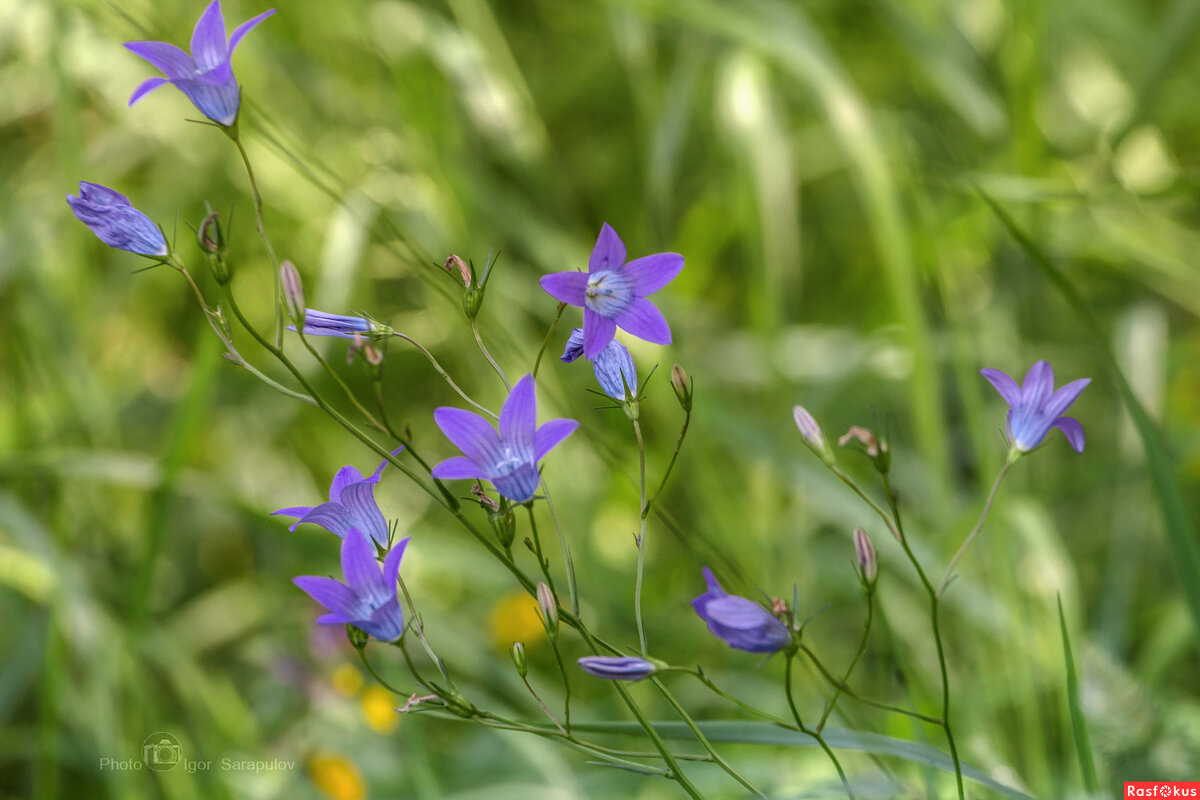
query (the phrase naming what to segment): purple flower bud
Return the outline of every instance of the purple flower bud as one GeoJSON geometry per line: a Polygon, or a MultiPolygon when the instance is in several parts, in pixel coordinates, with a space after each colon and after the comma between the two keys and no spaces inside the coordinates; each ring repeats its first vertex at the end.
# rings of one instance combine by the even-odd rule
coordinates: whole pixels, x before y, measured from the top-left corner
{"type": "Polygon", "coordinates": [[[832,465],[834,460],[832,451],[825,439],[819,425],[809,412],[802,406],[796,405],[793,410],[794,421],[809,448],[816,454],[828,465],[832,465]]]}
{"type": "Polygon", "coordinates": [[[859,527],[854,530],[853,537],[857,560],[864,581],[869,585],[873,584],[877,576],[877,562],[875,550],[869,537],[863,528],[859,527]]]}
{"type": "Polygon", "coordinates": [[[79,197],[67,195],[67,201],[77,219],[86,224],[100,240],[111,247],[150,257],[165,257],[168,253],[168,247],[162,232],[154,222],[134,207],[126,196],[100,184],[80,182],[79,197]]]}
{"type": "MultiPolygon", "coordinates": [[[[303,335],[338,337],[336,338],[354,338],[356,334],[368,334],[373,331],[373,324],[364,318],[332,314],[312,309],[304,309],[303,335]]],[[[289,325],[288,329],[293,331],[297,329],[294,325],[289,325]]]]}
{"type": "Polygon", "coordinates": [[[725,592],[708,567],[703,567],[703,574],[709,590],[693,600],[692,605],[699,616],[706,621],[709,631],[735,649],[759,653],[770,653],[778,651],[790,643],[791,635],[786,625],[763,606],[746,598],[729,594],[725,592]]]}
{"type": "Polygon", "coordinates": [[[589,656],[578,659],[578,665],[588,674],[599,678],[611,680],[636,681],[649,677],[657,671],[656,665],[648,660],[636,657],[623,657],[589,656]]]}
{"type": "MultiPolygon", "coordinates": [[[[631,394],[636,397],[638,384],[635,366],[631,355],[626,347],[614,338],[592,360],[595,376],[603,391],[609,396],[617,400],[625,400],[631,394]]],[[[571,363],[584,354],[584,329],[576,328],[570,334],[563,354],[559,359],[566,363],[571,363]]]]}
{"type": "Polygon", "coordinates": [[[536,591],[537,599],[547,634],[552,640],[558,635],[559,618],[557,601],[550,587],[544,582],[538,582],[536,591]]]}
{"type": "Polygon", "coordinates": [[[289,315],[295,323],[303,326],[306,312],[303,285],[297,269],[290,260],[284,260],[280,266],[281,285],[286,309],[289,315]]]}
{"type": "Polygon", "coordinates": [[[682,409],[686,412],[690,412],[692,408],[693,397],[692,382],[687,373],[681,365],[675,364],[672,368],[670,378],[671,385],[673,390],[676,395],[682,409]]]}

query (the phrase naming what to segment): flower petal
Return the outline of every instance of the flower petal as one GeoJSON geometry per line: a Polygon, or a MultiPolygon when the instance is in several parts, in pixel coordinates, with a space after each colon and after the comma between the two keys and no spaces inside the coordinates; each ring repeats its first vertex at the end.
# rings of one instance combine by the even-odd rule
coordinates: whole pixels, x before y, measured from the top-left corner
{"type": "Polygon", "coordinates": [[[589,273],[610,270],[618,270],[624,265],[626,256],[626,249],[623,242],[612,227],[605,221],[589,259],[589,273]]]}
{"type": "Polygon", "coordinates": [[[614,338],[601,352],[593,362],[594,373],[599,384],[606,394],[615,399],[622,400],[626,398],[627,392],[637,395],[637,373],[632,357],[627,348],[614,338]]]}
{"type": "Polygon", "coordinates": [[[432,477],[440,479],[472,479],[487,478],[482,469],[472,460],[463,456],[457,456],[445,460],[434,466],[432,470],[432,477]]]}
{"type": "Polygon", "coordinates": [[[123,44],[127,49],[147,61],[160,70],[169,78],[173,80],[193,77],[196,71],[196,66],[191,57],[181,49],[172,44],[156,41],[133,41],[123,44]]]}
{"type": "Polygon", "coordinates": [[[1064,434],[1070,444],[1077,453],[1082,453],[1085,445],[1085,439],[1084,432],[1081,425],[1078,420],[1070,417],[1060,417],[1053,423],[1053,427],[1058,427],[1064,434]]]}
{"type": "Polygon", "coordinates": [[[364,631],[380,641],[391,642],[400,638],[404,631],[404,621],[402,608],[397,597],[393,595],[390,599],[375,609],[368,619],[360,620],[359,625],[364,631]]]}
{"type": "Polygon", "coordinates": [[[515,503],[525,503],[534,497],[540,480],[540,476],[535,464],[531,461],[515,465],[510,471],[502,475],[494,474],[488,477],[497,491],[502,495],[515,503]]]}
{"type": "Polygon", "coordinates": [[[294,531],[297,526],[301,524],[302,518],[314,509],[314,507],[290,507],[277,510],[271,513],[271,515],[281,515],[296,518],[297,521],[288,526],[290,531],[294,531]]]}
{"type": "Polygon", "coordinates": [[[192,57],[199,71],[206,72],[213,69],[222,63],[228,61],[229,52],[225,34],[225,23],[219,0],[214,0],[201,15],[195,26],[190,45],[192,57]]]}
{"type": "Polygon", "coordinates": [[[477,414],[464,410],[451,407],[440,407],[434,411],[435,422],[447,438],[468,458],[485,470],[502,460],[499,436],[489,423],[477,414]]]}
{"type": "Polygon", "coordinates": [[[341,560],[344,577],[348,586],[361,597],[374,598],[378,597],[382,582],[374,548],[364,533],[355,528],[350,528],[344,537],[341,552],[341,560]]]}
{"type": "Polygon", "coordinates": [[[658,308],[650,301],[644,298],[635,298],[625,310],[616,316],[615,321],[618,326],[632,335],[654,344],[667,345],[671,344],[672,338],[668,324],[658,308]]]}
{"type": "Polygon", "coordinates": [[[1009,406],[1014,406],[1021,400],[1021,390],[1010,376],[1000,370],[991,368],[980,369],[981,374],[990,382],[1009,406]]]}
{"type": "Polygon", "coordinates": [[[575,328],[572,331],[565,345],[563,354],[559,359],[565,363],[571,363],[583,355],[584,335],[582,328],[575,328]]]}
{"type": "Polygon", "coordinates": [[[230,72],[227,79],[218,83],[197,79],[175,79],[171,82],[183,92],[198,110],[211,120],[227,127],[233,124],[237,119],[240,103],[240,89],[230,72]]]}
{"type": "Polygon", "coordinates": [[[328,610],[340,615],[352,617],[358,613],[360,605],[356,594],[348,587],[342,583],[332,578],[319,576],[299,576],[293,579],[293,583],[328,610]]]}
{"type": "Polygon", "coordinates": [[[615,336],[616,324],[612,319],[602,316],[588,308],[584,309],[584,353],[587,358],[594,359],[615,336]]]}
{"type": "Polygon", "coordinates": [[[375,480],[365,480],[350,485],[342,491],[340,502],[347,509],[351,526],[368,535],[381,546],[386,547],[388,543],[388,528],[386,520],[378,506],[374,496],[376,484],[375,480]]]}
{"type": "Polygon", "coordinates": [[[311,510],[290,527],[293,529],[301,523],[311,523],[319,525],[339,537],[344,537],[351,526],[352,519],[347,509],[339,503],[322,503],[311,510]]]}
{"type": "Polygon", "coordinates": [[[502,442],[511,447],[516,455],[524,460],[532,460],[534,449],[534,437],[536,426],[536,395],[534,378],[530,375],[525,375],[513,387],[501,410],[499,418],[499,429],[502,442]]]}
{"type": "Polygon", "coordinates": [[[353,465],[347,465],[339,470],[332,481],[329,493],[329,501],[335,503],[341,503],[341,493],[350,485],[364,480],[362,475],[353,465]]]}
{"type": "Polygon", "coordinates": [[[1078,397],[1083,390],[1091,382],[1091,378],[1083,378],[1071,382],[1059,388],[1047,401],[1043,410],[1046,415],[1052,419],[1058,419],[1078,397]]]}
{"type": "Polygon", "coordinates": [[[243,23],[236,28],[230,38],[229,43],[228,50],[230,57],[238,45],[243,37],[251,30],[263,21],[276,13],[276,9],[270,9],[243,23]]]}
{"type": "Polygon", "coordinates": [[[534,461],[540,461],[545,455],[579,427],[579,422],[572,419],[561,418],[551,420],[545,423],[536,431],[534,447],[534,461]]]}
{"type": "Polygon", "coordinates": [[[160,77],[153,77],[146,80],[138,86],[130,97],[128,102],[128,106],[132,106],[150,92],[170,82],[166,78],[160,77]]]}
{"type": "Polygon", "coordinates": [[[549,274],[542,277],[539,282],[543,290],[560,302],[575,306],[584,306],[588,274],[577,271],[568,271],[549,274]]]}
{"type": "Polygon", "coordinates": [[[663,288],[677,276],[684,267],[684,259],[682,255],[674,253],[658,253],[633,260],[624,266],[622,272],[633,281],[635,294],[639,296],[647,296],[663,288]]]}
{"type": "Polygon", "coordinates": [[[1049,363],[1043,360],[1038,360],[1028,371],[1022,383],[1022,390],[1023,402],[1034,408],[1040,408],[1050,396],[1053,391],[1054,378],[1053,371],[1049,363]]]}
{"type": "Polygon", "coordinates": [[[395,587],[397,583],[400,566],[404,553],[410,541],[411,537],[406,537],[395,544],[388,553],[385,559],[383,569],[383,577],[385,586],[395,587]]]}

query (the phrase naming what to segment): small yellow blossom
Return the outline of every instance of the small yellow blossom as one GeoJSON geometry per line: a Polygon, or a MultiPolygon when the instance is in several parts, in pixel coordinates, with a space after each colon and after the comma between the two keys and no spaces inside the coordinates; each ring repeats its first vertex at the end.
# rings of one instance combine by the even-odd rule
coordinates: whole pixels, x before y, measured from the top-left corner
{"type": "Polygon", "coordinates": [[[336,691],[345,696],[350,697],[357,695],[363,685],[363,677],[359,667],[349,663],[343,663],[334,671],[331,681],[336,691]]]}
{"type": "Polygon", "coordinates": [[[322,754],[311,757],[308,764],[308,771],[313,782],[322,793],[333,800],[366,800],[366,784],[356,765],[346,757],[335,754],[322,754]]]}
{"type": "Polygon", "coordinates": [[[400,723],[400,716],[397,710],[396,698],[392,693],[378,685],[372,685],[367,688],[363,695],[361,703],[364,715],[369,726],[379,734],[387,734],[393,731],[400,723]]]}
{"type": "Polygon", "coordinates": [[[545,638],[545,631],[540,615],[537,600],[525,592],[517,591],[506,595],[499,599],[492,611],[490,620],[493,640],[496,645],[507,649],[515,642],[525,642],[527,646],[545,638]]]}

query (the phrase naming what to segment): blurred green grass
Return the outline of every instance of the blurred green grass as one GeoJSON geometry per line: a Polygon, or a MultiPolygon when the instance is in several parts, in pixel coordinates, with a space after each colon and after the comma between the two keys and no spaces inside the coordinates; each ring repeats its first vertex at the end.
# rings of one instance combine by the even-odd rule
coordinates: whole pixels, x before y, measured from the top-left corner
{"type": "MultiPolygon", "coordinates": [[[[719,3],[701,0],[358,2],[337,5],[293,0],[242,44],[234,63],[246,97],[243,129],[259,175],[275,248],[301,266],[313,307],[368,311],[425,343],[471,393],[495,408],[503,396],[431,261],[503,252],[481,319],[483,332],[510,376],[527,370],[553,312],[535,278],[583,262],[602,220],[612,223],[634,254],[677,250],[688,267],[661,299],[677,339],[673,348],[634,347],[642,371],[659,362],[645,411],[652,471],[669,457],[679,418],[661,371],[678,361],[697,379],[695,427],[651,533],[648,632],[656,652],[704,668],[765,706],[779,704],[777,672],[710,640],[688,606],[704,563],[726,563],[738,592],[786,595],[798,584],[801,615],[824,609],[808,634],[833,664],[851,657],[861,621],[848,532],[865,524],[880,550],[885,625],[875,634],[857,679],[877,697],[929,707],[937,690],[921,592],[883,530],[807,455],[790,425],[790,405],[802,401],[834,435],[853,423],[888,431],[906,523],[926,564],[946,563],[1003,456],[1001,404],[976,372],[986,365],[1017,372],[1046,357],[1062,377],[1097,376],[1076,407],[1089,443],[1079,458],[1059,441],[1016,468],[946,604],[956,728],[965,761],[1040,797],[1081,796],[1054,596],[1062,594],[1102,791],[1130,778],[1187,779],[1200,770],[1200,658],[1142,450],[1100,346],[971,188],[976,183],[1006,207],[1079,291],[1173,454],[1186,510],[1200,507],[1200,274],[1196,267],[1200,110],[1194,102],[1196,2],[719,3]]],[[[413,716],[384,736],[362,711],[363,690],[340,694],[333,677],[351,655],[312,632],[313,609],[289,578],[332,571],[336,550],[320,530],[288,531],[266,513],[321,496],[337,467],[377,463],[312,409],[284,400],[223,361],[178,277],[103,246],[70,216],[62,197],[84,179],[115,186],[165,227],[194,264],[189,232],[209,202],[233,218],[238,295],[262,298],[271,287],[235,152],[168,88],[127,109],[126,97],[151,70],[119,45],[133,38],[187,42],[199,2],[0,0],[0,579],[0,792],[16,797],[316,797],[323,754],[349,757],[374,796],[661,796],[662,785],[592,767],[545,744],[413,716]],[[138,758],[144,737],[162,729],[177,735],[188,758],[294,759],[297,768],[267,773],[99,770],[101,757],[138,758]]],[[[589,369],[545,363],[541,412],[575,416],[586,424],[546,470],[575,552],[586,612],[616,642],[636,642],[631,616],[636,460],[623,417],[593,410],[589,369]]],[[[505,575],[394,474],[378,493],[384,510],[415,541],[404,567],[432,638],[474,699],[536,717],[493,632],[492,609],[513,589],[505,575]]],[[[431,454],[447,455],[429,409],[457,400],[414,351],[388,352],[389,413],[431,454]]],[[[730,747],[729,757],[779,796],[838,795],[832,771],[815,753],[730,747]]],[[[937,735],[847,704],[846,725],[945,746],[937,735]]],[[[585,685],[580,719],[615,715],[607,688],[585,685]]],[[[534,684],[556,699],[552,657],[533,646],[534,684]]],[[[680,685],[697,717],[728,717],[731,711],[680,685]]],[[[722,775],[694,768],[711,796],[736,796],[722,775]]],[[[922,796],[927,778],[889,761],[907,791],[922,796]]],[[[229,1],[225,16],[235,23],[262,9],[229,1]]],[[[866,758],[846,757],[852,774],[879,775],[866,758]]],[[[801,699],[818,704],[821,686],[810,679],[801,699]]],[[[270,319],[266,304],[244,302],[257,321],[270,319]]]]}

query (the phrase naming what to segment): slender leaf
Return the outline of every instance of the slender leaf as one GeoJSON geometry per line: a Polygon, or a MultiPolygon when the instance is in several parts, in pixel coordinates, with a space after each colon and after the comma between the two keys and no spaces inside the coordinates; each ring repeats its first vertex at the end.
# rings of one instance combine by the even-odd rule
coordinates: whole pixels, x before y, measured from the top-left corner
{"type": "Polygon", "coordinates": [[[1091,749],[1086,720],[1080,700],[1078,681],[1067,628],[1062,606],[1061,596],[1058,596],[1058,608],[1066,671],[1068,701],[1077,754],[1085,785],[1089,793],[1096,794],[1099,789],[1091,749]]]}

